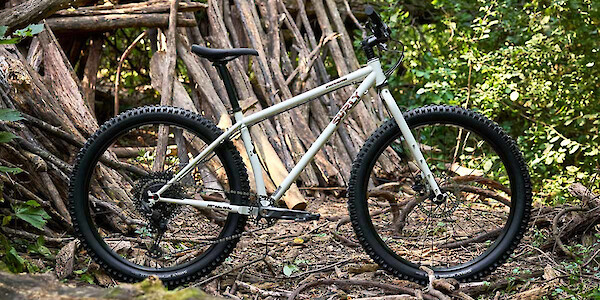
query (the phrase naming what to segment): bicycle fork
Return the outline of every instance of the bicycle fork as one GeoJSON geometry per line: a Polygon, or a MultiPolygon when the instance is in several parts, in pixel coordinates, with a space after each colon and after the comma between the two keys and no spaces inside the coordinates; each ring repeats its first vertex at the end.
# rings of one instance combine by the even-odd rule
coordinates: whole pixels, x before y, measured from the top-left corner
{"type": "Polygon", "coordinates": [[[405,120],[402,113],[395,100],[389,91],[390,90],[384,88],[379,92],[380,96],[384,101],[390,113],[396,121],[403,136],[414,159],[417,166],[421,171],[421,176],[427,183],[430,189],[434,193],[436,201],[443,201],[446,196],[441,191],[423,155],[420,150],[420,147],[405,120]]]}

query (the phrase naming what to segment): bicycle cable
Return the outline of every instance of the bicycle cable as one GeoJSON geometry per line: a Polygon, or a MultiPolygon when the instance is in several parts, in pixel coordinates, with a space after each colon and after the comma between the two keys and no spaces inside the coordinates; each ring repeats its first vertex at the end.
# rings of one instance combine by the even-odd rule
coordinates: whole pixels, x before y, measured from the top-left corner
{"type": "Polygon", "coordinates": [[[401,46],[401,50],[395,50],[387,49],[387,46],[383,44],[379,44],[377,48],[378,48],[379,55],[381,58],[381,52],[385,51],[395,53],[400,53],[400,57],[392,67],[383,73],[385,74],[386,80],[387,81],[392,74],[398,69],[402,63],[404,59],[404,51],[405,47],[403,43],[398,40],[394,39],[393,40],[390,36],[389,41],[394,42],[400,45],[401,46]]]}

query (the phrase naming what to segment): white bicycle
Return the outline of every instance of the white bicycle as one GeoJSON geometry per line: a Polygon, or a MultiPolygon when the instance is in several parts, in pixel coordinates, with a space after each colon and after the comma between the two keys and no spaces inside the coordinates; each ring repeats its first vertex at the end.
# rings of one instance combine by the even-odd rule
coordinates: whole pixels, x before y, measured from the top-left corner
{"type": "Polygon", "coordinates": [[[261,219],[268,227],[277,219],[300,221],[317,220],[320,216],[306,211],[276,207],[277,203],[370,87],[376,87],[392,117],[370,136],[355,159],[348,188],[348,206],[356,237],[370,257],[384,269],[399,277],[425,283],[428,277],[421,265],[433,269],[437,277],[452,277],[462,280],[477,279],[487,274],[509,257],[526,230],[531,206],[531,187],[527,166],[513,140],[497,125],[478,113],[458,107],[444,106],[429,106],[402,113],[386,85],[386,74],[372,49],[389,41],[390,31],[372,8],[368,8],[369,28],[374,34],[361,42],[368,61],[366,66],[343,77],[248,116],[243,115],[226,63],[242,55],[259,55],[253,49],[211,49],[193,45],[193,52],[213,62],[219,72],[228,93],[236,123],[224,132],[200,115],[175,107],[142,107],[125,112],[105,123],[88,141],[78,155],[70,185],[71,212],[78,236],[92,258],[118,280],[137,281],[154,274],[171,287],[197,279],[210,272],[225,260],[243,234],[248,218],[261,219]],[[267,195],[260,161],[255,151],[249,128],[257,123],[330,92],[361,81],[356,90],[272,195],[267,195]],[[232,140],[240,135],[253,172],[256,192],[251,194],[246,168],[232,140]],[[167,155],[160,159],[160,150],[167,155]]]}

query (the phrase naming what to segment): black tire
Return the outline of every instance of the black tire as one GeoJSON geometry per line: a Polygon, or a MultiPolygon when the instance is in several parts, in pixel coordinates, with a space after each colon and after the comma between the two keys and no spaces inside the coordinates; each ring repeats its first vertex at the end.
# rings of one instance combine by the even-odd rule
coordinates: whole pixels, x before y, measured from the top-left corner
{"type": "Polygon", "coordinates": [[[421,145],[421,149],[440,185],[444,185],[449,196],[448,201],[439,205],[425,195],[420,200],[406,193],[392,191],[396,197],[406,196],[407,204],[400,208],[397,218],[392,213],[392,201],[387,212],[376,215],[373,211],[377,205],[385,205],[385,201],[376,202],[367,196],[370,189],[384,181],[383,187],[397,186],[414,184],[420,180],[408,163],[399,128],[394,120],[389,120],[376,130],[365,143],[354,162],[349,187],[349,210],[355,234],[368,255],[383,268],[397,277],[423,283],[429,280],[421,265],[434,270],[436,277],[452,277],[461,281],[476,280],[490,273],[509,257],[528,228],[532,194],[528,169],[516,144],[499,126],[478,113],[458,107],[446,106],[427,106],[406,112],[404,116],[416,139],[421,145]],[[378,161],[382,159],[390,160],[387,150],[397,154],[400,162],[405,162],[401,172],[394,166],[389,180],[381,174],[385,173],[378,161]],[[437,144],[451,145],[458,140],[464,143],[448,149],[452,159],[451,163],[441,159],[445,148],[437,144]],[[463,137],[452,142],[441,142],[444,135],[456,131],[463,137]],[[470,146],[470,138],[478,138],[477,143],[481,148],[470,146]],[[477,235],[468,233],[479,230],[476,226],[490,236],[477,235]],[[476,162],[480,163],[476,167],[460,169],[462,165],[469,166],[476,162]],[[497,198],[490,199],[486,191],[496,193],[497,198]],[[452,237],[465,245],[453,244],[449,241],[452,237]],[[502,197],[510,198],[509,203],[501,201],[502,197]],[[404,211],[409,212],[403,222],[402,215],[404,211]],[[466,237],[483,237],[483,241],[466,237]],[[470,170],[469,175],[461,175],[465,170],[470,170]],[[425,230],[417,228],[425,222],[425,230]],[[493,154],[478,154],[486,151],[493,154]],[[458,180],[468,180],[466,184],[458,180]],[[488,161],[494,162],[489,167],[488,161]]]}
{"type": "MultiPolygon", "coordinates": [[[[193,149],[196,144],[209,144],[223,132],[212,123],[197,114],[179,108],[159,106],[138,108],[122,113],[104,124],[87,142],[78,154],[70,183],[70,210],[77,236],[91,257],[109,274],[119,281],[132,282],[139,281],[151,275],[156,275],[168,286],[176,286],[195,280],[199,277],[209,273],[225,260],[234,248],[240,237],[215,244],[192,244],[188,241],[183,241],[173,234],[173,240],[168,249],[184,250],[191,245],[200,245],[204,251],[190,250],[190,257],[180,263],[163,252],[162,240],[159,249],[160,259],[168,262],[150,263],[151,259],[141,259],[136,264],[135,253],[151,253],[147,250],[141,250],[135,247],[141,248],[151,235],[146,230],[150,221],[142,225],[128,223],[120,224],[121,219],[116,215],[110,215],[111,211],[102,209],[89,195],[94,194],[98,189],[93,184],[101,185],[102,193],[107,198],[99,201],[111,202],[113,192],[104,190],[105,188],[95,176],[104,163],[100,161],[103,153],[121,137],[133,132],[138,128],[161,128],[156,124],[164,124],[177,130],[185,130],[185,140],[188,149],[193,149]],[[117,246],[108,247],[107,240],[111,235],[105,234],[105,223],[111,223],[121,241],[133,240],[128,250],[114,250],[117,246]],[[138,244],[133,245],[136,239],[143,240],[138,244]],[[142,232],[138,237],[131,234],[142,232]],[[125,255],[118,251],[129,251],[125,255]]],[[[249,191],[248,176],[240,155],[231,142],[223,142],[215,151],[215,155],[211,159],[222,164],[229,189],[239,191],[249,191]]],[[[179,226],[186,229],[176,228],[185,235],[193,237],[203,230],[209,229],[214,238],[227,237],[241,233],[244,229],[247,220],[246,216],[230,213],[222,217],[218,226],[216,221],[194,231],[191,221],[182,225],[169,223],[168,228],[179,226]]],[[[172,218],[184,219],[193,216],[192,220],[199,220],[203,214],[191,207],[184,206],[172,214],[172,218]],[[186,214],[180,217],[176,214],[186,214]]],[[[122,213],[133,219],[143,214],[118,201],[112,203],[122,208],[122,213]]],[[[131,188],[134,176],[122,170],[116,175],[123,179],[123,191],[131,188]]],[[[228,194],[223,199],[239,205],[248,205],[248,197],[228,194]]],[[[193,183],[203,179],[190,178],[193,183]]],[[[142,131],[136,131],[138,138],[142,131]]]]}

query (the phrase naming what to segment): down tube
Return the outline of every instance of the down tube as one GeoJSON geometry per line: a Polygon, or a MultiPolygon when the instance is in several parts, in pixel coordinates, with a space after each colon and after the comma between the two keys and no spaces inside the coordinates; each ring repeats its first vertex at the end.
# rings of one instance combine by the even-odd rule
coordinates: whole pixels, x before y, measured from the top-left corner
{"type": "Polygon", "coordinates": [[[373,86],[376,80],[376,74],[373,72],[365,78],[365,79],[342,107],[329,124],[319,136],[284,180],[276,191],[273,198],[277,202],[290,187],[292,183],[296,180],[300,173],[306,167],[335,131],[341,122],[346,118],[348,114],[354,107],[371,86],[373,86]]]}

